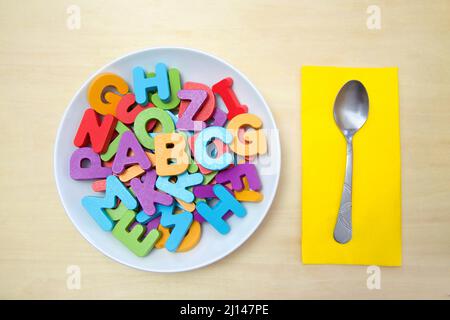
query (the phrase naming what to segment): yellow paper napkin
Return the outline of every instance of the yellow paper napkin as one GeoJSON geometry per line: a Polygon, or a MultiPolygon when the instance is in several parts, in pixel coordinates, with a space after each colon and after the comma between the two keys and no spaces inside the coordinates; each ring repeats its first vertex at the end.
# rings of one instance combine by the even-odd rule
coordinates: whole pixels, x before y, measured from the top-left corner
{"type": "Polygon", "coordinates": [[[401,188],[398,83],[398,68],[350,68],[306,66],[302,68],[301,80],[302,162],[302,259],[304,264],[351,264],[397,266],[401,266],[401,188]],[[346,145],[345,139],[335,123],[333,115],[334,101],[341,87],[349,80],[358,80],[363,83],[367,90],[369,98],[369,111],[367,123],[355,134],[353,141],[353,157],[352,238],[347,244],[339,244],[332,237],[339,207],[345,173],[346,145]]]}

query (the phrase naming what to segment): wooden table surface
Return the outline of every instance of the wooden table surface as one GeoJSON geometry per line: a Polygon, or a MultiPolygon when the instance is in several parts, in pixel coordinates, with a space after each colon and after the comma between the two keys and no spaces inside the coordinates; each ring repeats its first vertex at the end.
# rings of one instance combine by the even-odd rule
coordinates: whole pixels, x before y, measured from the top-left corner
{"type": "Polygon", "coordinates": [[[0,8],[0,77],[2,86],[0,114],[2,123],[0,169],[1,217],[0,248],[0,298],[135,298],[139,299],[256,298],[370,298],[426,298],[449,299],[450,287],[450,1],[361,1],[357,0],[273,1],[33,1],[1,1],[0,8]],[[133,51],[153,46],[183,46],[203,50],[223,58],[243,72],[260,90],[271,108],[281,132],[282,152],[282,173],[279,191],[268,216],[254,235],[238,250],[221,261],[202,269],[180,274],[154,274],[135,270],[110,260],[87,242],[70,222],[59,199],[53,175],[53,151],[57,128],[67,105],[77,90],[92,73],[114,59],[133,51]],[[366,284],[367,268],[363,266],[304,266],[300,259],[301,218],[300,205],[300,69],[302,65],[371,66],[398,66],[401,116],[403,237],[403,266],[399,268],[381,268],[381,289],[369,290],[366,284]],[[79,266],[81,274],[81,289],[72,291],[66,286],[69,265],[79,266]],[[369,5],[378,5],[381,13],[381,29],[368,29],[369,5]],[[72,29],[67,11],[73,3],[80,9],[80,29],[72,29]]]}

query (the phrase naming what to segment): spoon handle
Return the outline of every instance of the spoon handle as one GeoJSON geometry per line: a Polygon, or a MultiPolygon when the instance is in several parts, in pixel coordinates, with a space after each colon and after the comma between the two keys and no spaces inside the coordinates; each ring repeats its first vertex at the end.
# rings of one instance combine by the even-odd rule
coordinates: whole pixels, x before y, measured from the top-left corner
{"type": "Polygon", "coordinates": [[[341,199],[338,215],[334,231],[334,239],[338,242],[342,244],[346,243],[350,241],[352,237],[352,178],[353,156],[353,152],[352,137],[346,139],[347,141],[347,147],[346,168],[345,179],[341,199]]]}

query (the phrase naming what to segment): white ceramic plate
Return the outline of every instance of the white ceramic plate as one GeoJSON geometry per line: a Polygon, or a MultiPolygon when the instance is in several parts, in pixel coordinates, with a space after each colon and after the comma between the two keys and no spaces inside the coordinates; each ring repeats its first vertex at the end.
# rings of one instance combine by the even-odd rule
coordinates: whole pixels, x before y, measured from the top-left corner
{"type": "MultiPolygon", "coordinates": [[[[79,231],[89,242],[106,255],[115,260],[129,266],[143,270],[159,272],[174,272],[185,271],[205,266],[221,259],[239,247],[258,227],[267,213],[275,195],[280,173],[280,146],[278,132],[274,119],[263,97],[244,75],[224,61],[203,52],[182,48],[152,48],[127,55],[114,61],[97,72],[83,84],[69,105],[64,115],[57,134],[54,156],[55,174],[58,190],[66,212],[79,231]],[[81,205],[82,197],[95,194],[90,187],[91,181],[73,181],[69,175],[69,159],[74,150],[73,140],[84,110],[88,107],[87,98],[87,88],[93,77],[102,72],[113,72],[124,78],[133,90],[131,78],[133,66],[141,66],[148,70],[153,70],[157,62],[163,62],[169,67],[174,67],[180,70],[182,82],[191,81],[200,82],[210,86],[229,75],[234,81],[233,88],[240,102],[248,106],[249,112],[257,115],[262,119],[268,138],[269,154],[259,158],[257,165],[263,186],[264,201],[257,203],[243,203],[247,209],[247,216],[243,218],[232,216],[228,221],[232,230],[226,235],[221,235],[205,222],[202,226],[202,238],[196,247],[185,253],[171,253],[165,249],[154,249],[147,257],[141,258],[136,256],[108,232],[103,232],[81,205]]],[[[217,102],[220,107],[224,108],[223,102],[218,97],[217,102]]]]}

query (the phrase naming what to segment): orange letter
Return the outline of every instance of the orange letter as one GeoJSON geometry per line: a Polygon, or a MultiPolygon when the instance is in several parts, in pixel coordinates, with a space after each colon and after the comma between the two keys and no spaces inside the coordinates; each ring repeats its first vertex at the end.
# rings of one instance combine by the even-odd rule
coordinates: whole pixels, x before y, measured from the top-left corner
{"type": "Polygon", "coordinates": [[[239,114],[229,121],[227,128],[233,136],[233,141],[230,145],[230,148],[236,153],[242,156],[252,156],[258,154],[265,154],[267,151],[267,143],[266,138],[263,132],[260,128],[262,127],[262,122],[256,115],[245,113],[243,114],[239,114]],[[239,132],[248,126],[249,126],[256,130],[244,131],[241,138],[239,132]]]}
{"type": "Polygon", "coordinates": [[[121,95],[125,95],[129,89],[127,84],[124,79],[112,73],[105,73],[97,76],[93,79],[88,88],[88,101],[91,107],[99,113],[103,115],[110,114],[116,116],[116,108],[118,104],[121,99],[121,95]],[[112,91],[111,92],[111,88],[115,89],[119,94],[112,91]]]}
{"type": "Polygon", "coordinates": [[[159,133],[155,135],[155,151],[156,161],[155,165],[157,174],[160,176],[174,176],[183,173],[189,167],[189,157],[185,150],[186,146],[186,142],[181,134],[177,133],[159,133]]]}

